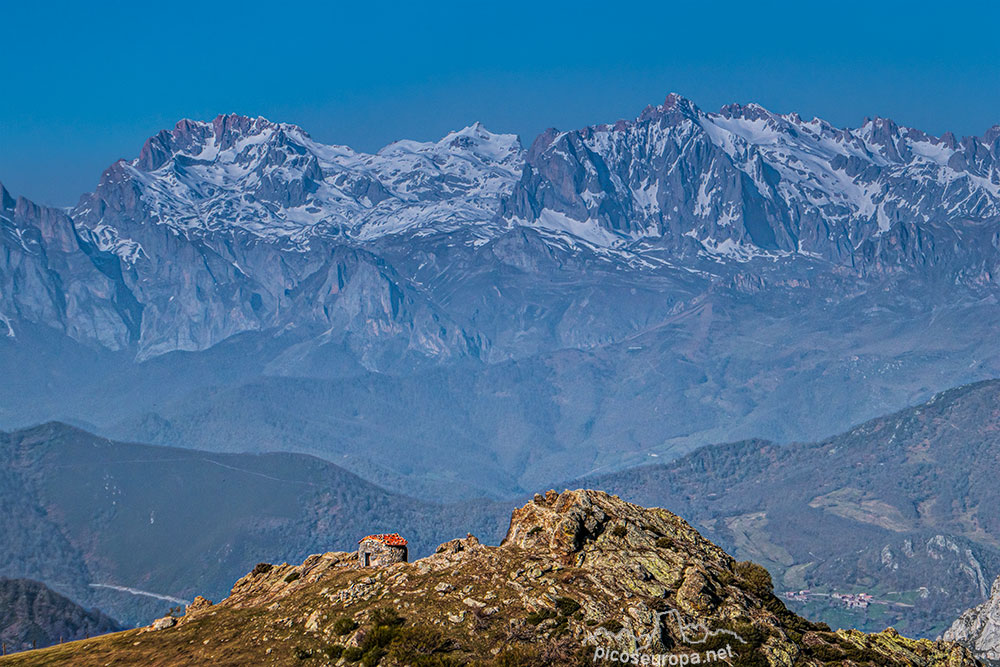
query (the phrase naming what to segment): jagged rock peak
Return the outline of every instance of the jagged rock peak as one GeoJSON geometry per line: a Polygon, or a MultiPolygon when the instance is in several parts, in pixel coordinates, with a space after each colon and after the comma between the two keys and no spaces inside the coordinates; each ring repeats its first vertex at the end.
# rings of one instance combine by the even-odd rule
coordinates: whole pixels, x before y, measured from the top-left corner
{"type": "MultiPolygon", "coordinates": [[[[709,544],[686,522],[666,510],[643,508],[601,491],[578,489],[558,493],[552,489],[544,494],[536,494],[531,502],[513,512],[508,532],[501,546],[512,546],[549,553],[558,558],[579,564],[606,546],[599,538],[610,531],[632,533],[626,544],[629,548],[649,546],[659,536],[669,535],[675,544],[701,548],[709,544]]],[[[722,560],[727,558],[721,550],[717,550],[711,555],[722,560]]],[[[622,545],[615,544],[615,550],[620,550],[622,545]]]]}
{"type": "Polygon", "coordinates": [[[674,92],[667,95],[663,103],[655,106],[651,105],[646,107],[640,114],[637,120],[639,121],[667,119],[673,123],[685,119],[695,120],[701,115],[701,111],[694,102],[674,92]]]}
{"type": "Polygon", "coordinates": [[[183,119],[177,122],[173,130],[162,130],[144,143],[134,167],[146,172],[156,171],[176,155],[181,154],[194,158],[213,159],[220,153],[232,149],[242,143],[295,143],[309,139],[309,135],[297,125],[273,122],[261,116],[252,117],[232,113],[219,115],[211,122],[183,119]]]}
{"type": "Polygon", "coordinates": [[[1000,664],[1000,576],[993,582],[989,598],[986,601],[962,614],[943,635],[943,640],[955,642],[968,648],[980,659],[995,664],[1000,664]]]}
{"type": "Polygon", "coordinates": [[[0,182],[0,211],[8,211],[14,208],[15,204],[15,200],[11,195],[2,182],[0,182]]]}

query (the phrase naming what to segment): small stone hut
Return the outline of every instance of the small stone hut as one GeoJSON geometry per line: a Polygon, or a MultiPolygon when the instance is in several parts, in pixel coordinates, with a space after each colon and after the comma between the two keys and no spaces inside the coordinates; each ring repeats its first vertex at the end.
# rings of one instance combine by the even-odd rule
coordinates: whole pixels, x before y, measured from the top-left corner
{"type": "Polygon", "coordinates": [[[359,541],[358,556],[359,564],[363,567],[384,567],[396,563],[407,562],[408,556],[407,541],[397,533],[370,535],[359,541]]]}

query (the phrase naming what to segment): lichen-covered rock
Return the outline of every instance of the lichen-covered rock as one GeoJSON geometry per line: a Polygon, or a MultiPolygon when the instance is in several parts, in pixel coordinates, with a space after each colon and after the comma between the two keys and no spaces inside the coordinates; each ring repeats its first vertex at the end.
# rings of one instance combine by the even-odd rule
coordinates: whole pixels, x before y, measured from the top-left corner
{"type": "Polygon", "coordinates": [[[438,546],[435,553],[445,553],[452,554],[482,546],[477,538],[470,533],[464,538],[453,539],[438,546]]]}
{"type": "Polygon", "coordinates": [[[213,605],[213,602],[199,595],[195,597],[193,601],[185,608],[185,615],[188,615],[201,612],[209,608],[213,605]]]}

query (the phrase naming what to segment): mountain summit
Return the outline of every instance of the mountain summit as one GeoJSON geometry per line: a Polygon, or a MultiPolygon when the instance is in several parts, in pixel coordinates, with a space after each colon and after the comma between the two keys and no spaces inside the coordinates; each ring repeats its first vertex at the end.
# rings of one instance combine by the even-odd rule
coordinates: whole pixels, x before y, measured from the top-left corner
{"type": "Polygon", "coordinates": [[[616,660],[641,664],[692,664],[719,660],[738,665],[843,665],[979,665],[967,650],[955,644],[907,639],[892,630],[870,636],[853,630],[836,632],[793,615],[774,595],[767,571],[751,562],[737,562],[667,510],[642,508],[598,491],[578,490],[540,494],[512,515],[508,535],[499,547],[484,546],[472,535],[442,544],[435,554],[412,563],[397,563],[384,567],[363,567],[354,553],[335,552],[311,556],[299,566],[260,564],[236,583],[229,597],[216,605],[200,597],[181,619],[164,617],[147,628],[31,653],[9,660],[10,665],[48,664],[60,661],[77,665],[130,664],[277,664],[454,665],[584,665],[616,660]]]}

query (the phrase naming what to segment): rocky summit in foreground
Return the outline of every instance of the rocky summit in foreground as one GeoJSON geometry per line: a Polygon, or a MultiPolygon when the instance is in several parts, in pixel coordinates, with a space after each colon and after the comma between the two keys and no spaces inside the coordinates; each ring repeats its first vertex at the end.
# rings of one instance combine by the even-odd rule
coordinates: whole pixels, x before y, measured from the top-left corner
{"type": "Polygon", "coordinates": [[[957,644],[907,639],[890,630],[877,634],[832,630],[794,615],[774,596],[769,575],[761,566],[733,559],[672,513],[661,509],[645,509],[599,491],[581,490],[541,495],[513,513],[508,534],[499,547],[484,546],[471,536],[442,544],[435,554],[412,563],[398,563],[382,568],[360,568],[354,553],[337,552],[311,556],[300,566],[260,564],[236,583],[229,597],[215,605],[199,597],[179,620],[168,616],[149,627],[9,657],[2,665],[205,665],[293,664],[310,665],[493,665],[656,664],[809,665],[978,665],[971,653],[957,644]]]}

